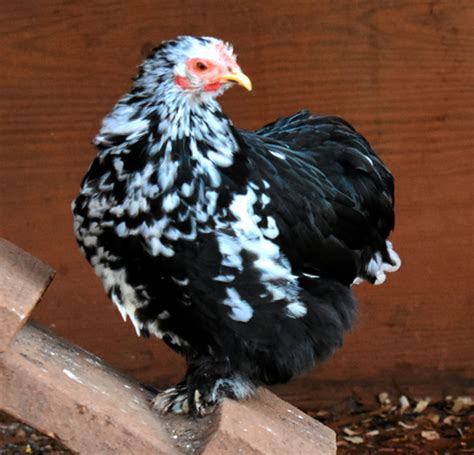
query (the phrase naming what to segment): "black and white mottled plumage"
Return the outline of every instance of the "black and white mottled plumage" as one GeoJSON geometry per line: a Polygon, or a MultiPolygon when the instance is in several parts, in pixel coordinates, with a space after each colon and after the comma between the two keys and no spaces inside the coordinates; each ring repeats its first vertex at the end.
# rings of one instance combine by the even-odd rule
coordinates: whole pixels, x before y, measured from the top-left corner
{"type": "Polygon", "coordinates": [[[344,332],[350,328],[357,307],[350,286],[364,279],[377,285],[385,280],[385,272],[395,271],[401,263],[387,238],[394,225],[393,177],[365,139],[343,120],[302,111],[252,132],[236,129],[222,111],[215,98],[236,82],[249,88],[250,81],[241,73],[230,46],[214,38],[180,37],[162,44],[143,64],[130,93],[125,95],[106,118],[95,141],[99,152],[86,175],[73,206],[75,230],[79,245],[125,320],[129,316],[138,335],[156,335],[187,358],[188,370],[183,383],[159,393],[153,404],[161,412],[208,414],[223,397],[238,399],[250,396],[258,384],[282,383],[327,358],[342,342],[344,332]]]}

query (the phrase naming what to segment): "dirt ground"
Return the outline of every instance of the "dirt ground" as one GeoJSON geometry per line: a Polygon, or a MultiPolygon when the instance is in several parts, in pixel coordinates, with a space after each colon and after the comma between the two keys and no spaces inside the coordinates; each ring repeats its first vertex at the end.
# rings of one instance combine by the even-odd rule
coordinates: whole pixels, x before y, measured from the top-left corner
{"type": "Polygon", "coordinates": [[[0,412],[0,455],[46,454],[59,455],[71,454],[72,452],[66,449],[59,443],[53,439],[43,434],[3,413],[0,412]]]}
{"type": "MultiPolygon", "coordinates": [[[[449,396],[437,401],[427,398],[415,399],[404,396],[392,397],[385,393],[375,395],[359,392],[330,409],[320,410],[308,413],[337,431],[338,437],[338,454],[416,454],[425,453],[442,455],[447,454],[474,454],[474,401],[472,397],[453,397],[449,396]]],[[[40,454],[63,455],[72,453],[55,440],[13,419],[5,414],[0,413],[0,455],[40,454]]]]}
{"type": "Polygon", "coordinates": [[[463,396],[459,397],[446,396],[442,399],[434,400],[429,397],[415,399],[404,396],[390,397],[386,392],[375,395],[359,392],[331,409],[318,411],[310,414],[336,431],[338,438],[338,454],[421,454],[425,453],[442,455],[447,454],[474,454],[474,401],[472,397],[463,396]]]}

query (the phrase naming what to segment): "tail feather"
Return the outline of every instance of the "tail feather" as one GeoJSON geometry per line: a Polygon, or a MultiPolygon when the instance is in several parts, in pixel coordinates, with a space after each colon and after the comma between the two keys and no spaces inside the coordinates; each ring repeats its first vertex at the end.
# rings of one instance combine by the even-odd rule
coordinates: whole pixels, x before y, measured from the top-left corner
{"type": "Polygon", "coordinates": [[[367,265],[365,276],[357,277],[352,284],[359,284],[365,280],[377,285],[384,283],[386,279],[386,273],[392,273],[397,271],[401,265],[401,259],[394,249],[392,243],[388,240],[386,240],[386,254],[382,254],[381,252],[376,252],[367,265]]]}

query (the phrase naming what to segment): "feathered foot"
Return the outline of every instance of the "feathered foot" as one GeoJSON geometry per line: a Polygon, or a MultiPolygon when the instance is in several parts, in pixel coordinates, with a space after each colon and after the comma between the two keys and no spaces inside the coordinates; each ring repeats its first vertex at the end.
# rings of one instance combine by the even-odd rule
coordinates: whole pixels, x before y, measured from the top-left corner
{"type": "Polygon", "coordinates": [[[193,374],[192,376],[188,377],[187,384],[182,383],[175,386],[159,392],[152,402],[152,408],[161,414],[165,414],[169,412],[177,414],[189,414],[201,417],[211,414],[222,401],[224,398],[239,399],[247,398],[253,394],[255,387],[250,381],[239,375],[234,375],[229,378],[208,378],[204,377],[195,378],[193,374]],[[191,379],[198,380],[194,382],[189,380],[191,379]]]}

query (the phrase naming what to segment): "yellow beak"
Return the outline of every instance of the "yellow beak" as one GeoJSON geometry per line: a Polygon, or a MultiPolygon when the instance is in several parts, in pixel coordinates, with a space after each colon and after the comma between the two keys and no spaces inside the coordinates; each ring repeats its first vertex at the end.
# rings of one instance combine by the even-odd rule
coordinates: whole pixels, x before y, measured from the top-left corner
{"type": "Polygon", "coordinates": [[[221,76],[221,80],[224,81],[232,81],[237,83],[249,91],[253,90],[252,89],[252,85],[251,81],[248,76],[241,72],[236,72],[234,73],[230,73],[223,76],[221,76]]]}

